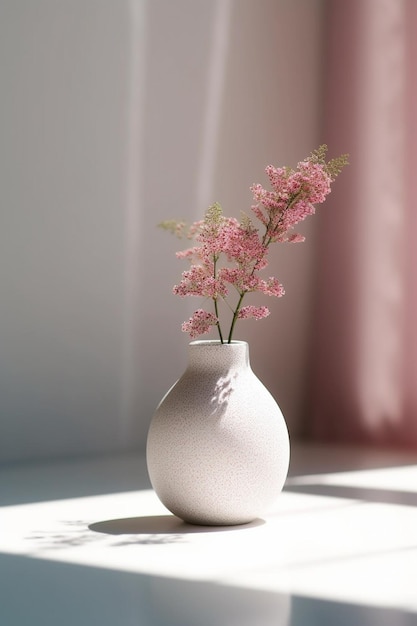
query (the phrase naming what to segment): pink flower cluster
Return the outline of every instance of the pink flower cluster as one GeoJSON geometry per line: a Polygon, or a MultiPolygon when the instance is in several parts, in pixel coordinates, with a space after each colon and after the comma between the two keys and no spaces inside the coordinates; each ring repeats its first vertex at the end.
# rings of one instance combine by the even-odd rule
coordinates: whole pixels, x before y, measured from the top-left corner
{"type": "MultiPolygon", "coordinates": [[[[258,272],[266,267],[268,247],[248,219],[240,223],[234,218],[224,217],[220,206],[216,204],[209,209],[203,222],[199,222],[199,228],[195,238],[198,245],[177,253],[178,258],[191,260],[190,269],[183,272],[181,282],[173,287],[174,294],[184,297],[195,296],[212,299],[216,305],[216,314],[205,313],[203,309],[198,309],[188,321],[183,324],[182,329],[189,333],[191,337],[208,333],[213,325],[219,326],[220,322],[218,317],[217,304],[219,300],[225,301],[230,294],[231,287],[235,292],[240,303],[246,293],[257,291],[270,296],[281,297],[284,292],[283,287],[276,278],[272,277],[266,280],[259,277],[258,272]],[[221,268],[217,266],[222,256],[227,264],[221,268]]],[[[234,320],[248,318],[261,319],[269,314],[267,307],[255,307],[251,306],[242,308],[238,305],[234,311],[234,320]]]]}
{"type": "Polygon", "coordinates": [[[275,242],[297,242],[304,241],[304,236],[290,232],[296,225],[310,215],[315,213],[315,204],[324,202],[331,189],[332,176],[323,164],[306,160],[299,163],[296,170],[285,168],[275,168],[270,164],[266,169],[273,191],[265,190],[260,184],[253,184],[251,189],[256,204],[251,207],[256,216],[267,228],[270,241],[275,242]]]}
{"type": "Polygon", "coordinates": [[[268,308],[264,306],[257,307],[252,305],[249,305],[241,308],[238,314],[238,319],[245,319],[252,318],[256,320],[262,319],[268,316],[270,312],[268,308]]]}
{"type": "Polygon", "coordinates": [[[213,325],[217,325],[218,321],[217,317],[212,313],[207,312],[202,309],[199,309],[194,312],[193,316],[188,320],[190,321],[182,323],[182,328],[183,332],[188,332],[191,338],[194,338],[204,334],[208,333],[213,325]]]}
{"type": "Polygon", "coordinates": [[[177,253],[178,258],[190,261],[190,268],[183,272],[181,282],[174,286],[173,292],[181,297],[194,296],[210,299],[214,305],[214,312],[209,313],[200,308],[196,310],[190,319],[182,324],[182,330],[189,333],[192,338],[207,333],[216,325],[222,344],[224,342],[220,323],[219,304],[226,303],[232,311],[232,319],[228,338],[231,342],[236,320],[241,319],[261,319],[270,315],[266,306],[242,306],[243,299],[248,293],[259,292],[267,296],[281,297],[284,293],[284,288],[275,276],[264,279],[257,274],[268,266],[267,256],[270,243],[285,242],[295,243],[304,241],[304,236],[292,231],[297,224],[316,211],[314,205],[324,202],[331,189],[331,184],[347,162],[347,154],[325,163],[327,147],[322,145],[306,159],[298,164],[296,170],[284,167],[279,168],[269,165],[265,170],[273,190],[266,190],[259,184],[252,185],[251,189],[255,203],[251,209],[263,226],[262,235],[249,218],[245,216],[241,222],[232,217],[225,217],[219,204],[210,207],[203,220],[196,222],[187,230],[184,222],[166,222],[161,225],[173,233],[195,240],[197,245],[177,253]],[[235,302],[232,306],[229,301],[231,289],[235,296],[235,302]]]}

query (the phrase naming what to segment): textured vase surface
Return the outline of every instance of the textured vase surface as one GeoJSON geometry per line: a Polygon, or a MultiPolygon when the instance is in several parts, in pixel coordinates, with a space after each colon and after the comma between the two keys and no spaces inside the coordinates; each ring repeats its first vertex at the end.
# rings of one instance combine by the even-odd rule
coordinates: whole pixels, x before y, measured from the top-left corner
{"type": "Polygon", "coordinates": [[[186,370],[161,401],[152,418],[147,439],[147,464],[151,483],[160,500],[172,513],[189,523],[208,525],[231,525],[247,523],[263,515],[277,498],[283,487],[288,471],[290,450],[288,432],[284,418],[275,400],[251,369],[249,359],[249,348],[246,342],[221,343],[217,341],[194,341],[189,344],[189,358],[186,370]]]}

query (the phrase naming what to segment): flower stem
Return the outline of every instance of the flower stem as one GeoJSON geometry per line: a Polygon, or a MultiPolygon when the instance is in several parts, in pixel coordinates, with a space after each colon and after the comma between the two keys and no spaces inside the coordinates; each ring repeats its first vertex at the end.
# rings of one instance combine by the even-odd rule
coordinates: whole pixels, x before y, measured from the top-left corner
{"type": "Polygon", "coordinates": [[[231,324],[230,330],[227,343],[231,344],[234,329],[238,316],[243,298],[246,292],[241,292],[240,297],[235,310],[231,324]]]}
{"type": "MultiPolygon", "coordinates": [[[[224,342],[220,324],[218,310],[218,306],[217,297],[213,297],[215,313],[217,320],[217,328],[219,335],[220,341],[223,345],[224,342]]],[[[215,281],[216,279],[216,272],[217,256],[213,254],[213,275],[215,281]]]]}
{"type": "MultiPolygon", "coordinates": [[[[223,345],[224,342],[223,337],[221,329],[220,323],[218,320],[217,324],[217,327],[219,335],[220,341],[223,345]]],[[[217,298],[214,298],[214,302],[215,314],[217,318],[218,319],[219,319],[218,311],[218,307],[217,298]]]]}

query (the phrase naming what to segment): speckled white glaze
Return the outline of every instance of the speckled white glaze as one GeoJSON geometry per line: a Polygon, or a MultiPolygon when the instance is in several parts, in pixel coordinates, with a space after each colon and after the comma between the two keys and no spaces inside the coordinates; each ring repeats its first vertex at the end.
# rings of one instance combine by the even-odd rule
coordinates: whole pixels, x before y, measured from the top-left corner
{"type": "Polygon", "coordinates": [[[249,361],[249,348],[246,342],[221,343],[217,341],[194,341],[189,344],[189,362],[185,372],[164,397],[154,413],[149,430],[147,444],[147,457],[148,471],[153,488],[164,505],[173,513],[187,522],[205,525],[230,525],[247,523],[261,516],[279,495],[287,477],[290,449],[287,427],[280,409],[272,396],[252,371],[249,361]]]}

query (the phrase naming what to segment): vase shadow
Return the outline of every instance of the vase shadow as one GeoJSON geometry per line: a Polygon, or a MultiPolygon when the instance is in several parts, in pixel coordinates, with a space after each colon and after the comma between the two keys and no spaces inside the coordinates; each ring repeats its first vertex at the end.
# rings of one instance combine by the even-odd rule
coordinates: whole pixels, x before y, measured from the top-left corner
{"type": "Polygon", "coordinates": [[[115,519],[99,521],[91,524],[87,527],[92,531],[111,535],[136,534],[165,535],[170,534],[181,535],[197,533],[222,532],[236,530],[242,530],[256,527],[264,524],[265,520],[259,518],[245,524],[226,526],[207,526],[190,524],[173,515],[157,515],[150,516],[115,519]]]}

